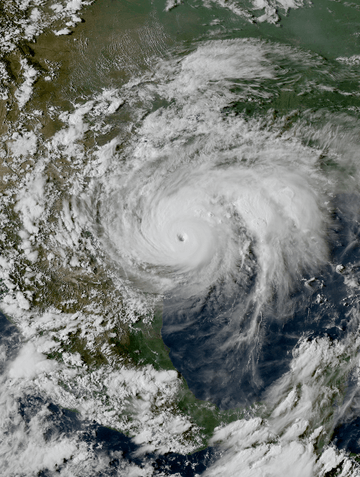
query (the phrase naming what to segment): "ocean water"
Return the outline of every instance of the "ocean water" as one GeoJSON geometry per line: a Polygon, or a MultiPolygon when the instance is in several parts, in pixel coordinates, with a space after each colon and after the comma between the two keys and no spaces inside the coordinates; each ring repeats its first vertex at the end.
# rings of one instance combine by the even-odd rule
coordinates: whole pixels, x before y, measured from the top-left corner
{"type": "Polygon", "coordinates": [[[360,408],[359,382],[360,212],[359,86],[360,76],[360,6],[355,2],[324,0],[152,1],[129,2],[113,0],[47,2],[14,0],[3,4],[1,13],[0,102],[1,133],[0,328],[0,460],[3,476],[286,476],[359,476],[360,408]]]}

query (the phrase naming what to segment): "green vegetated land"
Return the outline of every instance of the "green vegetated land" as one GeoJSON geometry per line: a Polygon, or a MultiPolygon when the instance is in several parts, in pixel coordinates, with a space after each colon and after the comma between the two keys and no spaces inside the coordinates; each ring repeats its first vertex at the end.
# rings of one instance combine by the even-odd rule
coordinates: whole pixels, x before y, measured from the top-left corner
{"type": "MultiPolygon", "coordinates": [[[[119,354],[126,356],[137,366],[144,366],[148,364],[152,365],[157,370],[176,370],[169,357],[169,350],[164,343],[161,336],[162,318],[162,312],[159,308],[155,313],[152,321],[146,324],[141,320],[132,327],[128,334],[128,338],[126,343],[115,342],[119,354]]],[[[181,391],[175,404],[177,410],[189,416],[192,422],[201,428],[204,436],[203,444],[206,448],[206,441],[212,436],[214,429],[218,426],[229,423],[244,417],[244,409],[220,410],[218,407],[211,403],[197,399],[190,390],[184,378],[178,373],[182,383],[181,391]]]]}

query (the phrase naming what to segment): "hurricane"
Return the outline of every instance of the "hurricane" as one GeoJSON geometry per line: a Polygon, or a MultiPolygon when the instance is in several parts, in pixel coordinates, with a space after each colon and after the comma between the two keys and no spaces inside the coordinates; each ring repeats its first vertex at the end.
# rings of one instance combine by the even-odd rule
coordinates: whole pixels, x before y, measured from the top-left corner
{"type": "Polygon", "coordinates": [[[247,289],[254,280],[256,284],[250,295],[260,306],[275,292],[285,297],[302,271],[310,272],[326,261],[326,226],[328,218],[324,180],[318,169],[316,152],[297,143],[281,141],[258,122],[249,123],[239,116],[225,115],[223,111],[227,100],[237,97],[230,89],[241,79],[271,77],[271,71],[266,70],[258,59],[242,61],[244,57],[263,54],[263,45],[240,42],[214,42],[201,47],[184,60],[180,70],[168,84],[156,86],[161,92],[176,101],[176,107],[164,108],[149,116],[138,132],[140,144],[126,152],[126,158],[133,166],[119,165],[110,179],[107,175],[97,194],[99,222],[98,233],[115,262],[120,264],[123,273],[145,290],[161,293],[178,293],[185,296],[207,293],[208,287],[223,282],[236,282],[238,287],[247,289]],[[216,59],[224,51],[231,60],[223,60],[220,69],[216,59]],[[223,98],[225,86],[229,97],[223,98]],[[195,126],[187,131],[189,121],[195,126]],[[205,102],[202,88],[207,89],[205,102]],[[205,68],[200,60],[206,58],[205,68]]]}
{"type": "MultiPolygon", "coordinates": [[[[325,260],[324,232],[326,217],[323,193],[316,188],[322,182],[313,163],[314,159],[308,151],[297,151],[296,155],[287,147],[272,143],[270,152],[251,135],[255,135],[251,130],[246,145],[233,145],[229,154],[225,140],[220,146],[202,138],[182,151],[168,150],[165,157],[151,158],[151,162],[129,173],[125,181],[118,177],[100,196],[100,213],[105,219],[102,224],[104,235],[127,273],[136,273],[140,280],[149,281],[149,288],[159,281],[156,291],[161,293],[178,287],[180,292],[201,293],[212,284],[230,277],[245,282],[258,274],[256,293],[265,298],[271,286],[283,293],[303,268],[311,270],[325,260]],[[303,162],[298,165],[298,154],[303,162]],[[304,160],[302,153],[309,156],[304,160]]],[[[239,120],[223,129],[245,127],[239,120]]],[[[269,144],[272,138],[265,138],[269,144]]]]}

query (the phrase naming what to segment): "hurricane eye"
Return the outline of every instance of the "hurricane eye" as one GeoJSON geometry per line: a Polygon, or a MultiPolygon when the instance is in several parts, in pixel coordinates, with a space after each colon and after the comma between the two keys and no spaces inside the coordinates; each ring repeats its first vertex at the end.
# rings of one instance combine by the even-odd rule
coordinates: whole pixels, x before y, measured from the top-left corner
{"type": "Polygon", "coordinates": [[[183,242],[185,241],[185,235],[180,233],[176,235],[178,236],[177,237],[178,241],[183,242]]]}

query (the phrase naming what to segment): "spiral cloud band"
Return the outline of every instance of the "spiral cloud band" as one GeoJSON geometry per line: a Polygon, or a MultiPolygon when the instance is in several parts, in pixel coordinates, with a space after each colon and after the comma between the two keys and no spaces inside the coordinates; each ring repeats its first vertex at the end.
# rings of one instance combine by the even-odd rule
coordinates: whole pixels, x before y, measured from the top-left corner
{"type": "Polygon", "coordinates": [[[177,64],[164,62],[152,82],[144,83],[141,96],[149,101],[161,96],[168,104],[147,116],[138,126],[136,138],[126,149],[126,162],[112,158],[111,174],[104,174],[96,188],[100,222],[97,232],[115,263],[119,264],[123,274],[142,290],[159,293],[175,292],[185,297],[201,294],[219,281],[235,282],[242,287],[256,277],[255,295],[260,307],[274,291],[284,298],[301,271],[310,270],[326,259],[325,234],[326,230],[325,183],[317,169],[315,152],[294,139],[281,139],[257,121],[246,121],[241,115],[225,114],[224,107],[240,96],[233,88],[241,88],[241,81],[252,79],[255,84],[274,77],[275,73],[266,58],[270,50],[261,42],[239,41],[206,43],[177,64]]]}

